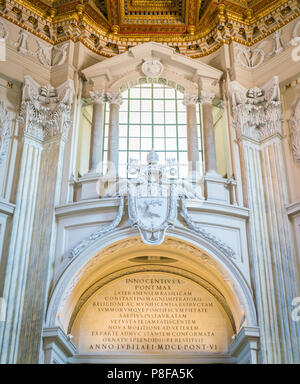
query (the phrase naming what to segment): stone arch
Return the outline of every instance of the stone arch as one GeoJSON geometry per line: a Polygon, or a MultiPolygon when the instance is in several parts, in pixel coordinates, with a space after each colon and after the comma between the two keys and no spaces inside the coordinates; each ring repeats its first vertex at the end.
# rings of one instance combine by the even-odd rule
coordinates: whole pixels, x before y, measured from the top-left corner
{"type": "Polygon", "coordinates": [[[50,298],[46,318],[46,327],[61,326],[67,334],[72,315],[78,301],[87,287],[87,281],[91,282],[89,286],[96,282],[95,273],[100,265],[102,269],[115,265],[116,269],[118,265],[128,258],[128,252],[132,255],[141,252],[151,255],[159,253],[172,255],[181,262],[186,259],[194,271],[201,270],[203,274],[202,278],[209,277],[209,283],[215,286],[223,295],[231,311],[236,333],[244,324],[255,327],[257,323],[255,307],[251,290],[242,274],[232,260],[226,256],[223,252],[207,241],[191,231],[181,228],[175,228],[168,231],[168,236],[162,246],[150,247],[143,244],[139,238],[137,230],[130,228],[124,228],[107,234],[93,243],[78,256],[71,261],[55,282],[50,298]]]}

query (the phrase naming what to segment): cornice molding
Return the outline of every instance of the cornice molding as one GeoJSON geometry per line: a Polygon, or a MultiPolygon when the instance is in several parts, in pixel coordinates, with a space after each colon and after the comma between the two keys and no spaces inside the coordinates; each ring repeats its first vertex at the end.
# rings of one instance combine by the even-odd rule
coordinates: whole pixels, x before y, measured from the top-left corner
{"type": "Polygon", "coordinates": [[[117,29],[110,26],[108,22],[90,6],[80,7],[74,3],[51,8],[42,3],[43,8],[28,1],[18,0],[7,0],[0,8],[0,15],[23,29],[29,31],[44,40],[54,45],[70,40],[75,42],[79,41],[92,51],[105,57],[111,57],[123,52],[135,45],[149,41],[154,41],[167,44],[182,53],[193,58],[200,58],[206,56],[220,48],[224,44],[235,42],[250,47],[272,34],[295,19],[300,15],[300,6],[298,0],[276,1],[266,5],[256,11],[251,13],[252,17],[244,16],[248,8],[243,8],[244,13],[232,6],[229,1],[225,9],[219,6],[207,18],[207,23],[200,22],[194,29],[188,27],[186,34],[177,34],[171,29],[166,33],[152,33],[146,34],[132,33],[127,35],[119,33],[117,29]]]}

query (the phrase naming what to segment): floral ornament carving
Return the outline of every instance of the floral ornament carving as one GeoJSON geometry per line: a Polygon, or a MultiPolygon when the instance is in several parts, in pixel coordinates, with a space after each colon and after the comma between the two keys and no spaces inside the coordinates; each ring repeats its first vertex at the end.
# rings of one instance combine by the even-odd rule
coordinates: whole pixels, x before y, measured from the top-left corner
{"type": "Polygon", "coordinates": [[[70,258],[72,258],[77,257],[79,253],[80,253],[96,240],[97,240],[107,233],[113,231],[120,223],[123,216],[124,210],[124,198],[122,195],[120,198],[120,204],[118,210],[118,212],[114,220],[110,224],[105,226],[94,232],[89,236],[85,239],[81,241],[78,245],[71,250],[70,258]]]}
{"type": "Polygon", "coordinates": [[[292,148],[294,156],[296,161],[300,164],[300,99],[299,99],[294,112],[290,120],[290,135],[292,148]]]}
{"type": "Polygon", "coordinates": [[[212,234],[207,231],[199,225],[194,222],[188,212],[185,199],[183,196],[181,199],[181,215],[187,224],[189,228],[197,233],[203,238],[222,251],[228,257],[234,259],[236,258],[234,250],[222,241],[212,234]]]}
{"type": "Polygon", "coordinates": [[[259,141],[271,136],[276,133],[281,133],[281,112],[280,91],[277,77],[275,77],[261,89],[256,87],[248,90],[235,81],[230,84],[233,110],[233,124],[237,131],[238,136],[245,136],[259,141]]]}
{"type": "Polygon", "coordinates": [[[50,68],[51,67],[61,65],[66,61],[67,55],[67,51],[69,44],[67,43],[55,46],[48,45],[43,42],[39,40],[36,40],[38,47],[37,51],[35,52],[35,56],[37,57],[41,64],[45,66],[50,68]]]}
{"type": "Polygon", "coordinates": [[[264,62],[265,58],[265,54],[264,50],[260,47],[253,48],[249,48],[242,46],[238,46],[236,47],[237,55],[236,53],[236,58],[239,64],[240,65],[246,69],[250,70],[258,67],[264,62]]]}
{"type": "Polygon", "coordinates": [[[17,51],[22,53],[23,54],[29,54],[34,55],[34,54],[28,47],[28,39],[30,35],[28,31],[20,29],[19,34],[19,36],[17,42],[14,43],[15,48],[16,46],[17,51]]]}
{"type": "Polygon", "coordinates": [[[18,120],[25,133],[27,133],[41,141],[59,135],[67,139],[70,125],[71,125],[71,107],[73,98],[74,90],[72,81],[68,81],[58,88],[54,88],[50,85],[41,87],[29,77],[26,75],[23,91],[21,109],[18,120]]]}
{"type": "Polygon", "coordinates": [[[160,77],[164,69],[162,63],[158,60],[146,60],[142,65],[142,67],[141,68],[144,75],[149,78],[155,78],[160,77]]]}
{"type": "Polygon", "coordinates": [[[0,101],[0,165],[2,164],[7,155],[9,146],[9,142],[12,134],[12,113],[7,111],[7,107],[3,101],[0,101]]]}

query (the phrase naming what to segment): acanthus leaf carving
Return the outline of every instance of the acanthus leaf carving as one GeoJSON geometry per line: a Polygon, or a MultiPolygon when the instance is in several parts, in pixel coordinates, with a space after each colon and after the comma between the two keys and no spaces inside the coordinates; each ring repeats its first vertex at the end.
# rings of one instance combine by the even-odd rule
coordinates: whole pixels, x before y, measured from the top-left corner
{"type": "Polygon", "coordinates": [[[235,81],[230,84],[233,113],[233,124],[236,129],[238,136],[245,136],[258,141],[263,140],[277,133],[281,133],[281,111],[280,90],[277,77],[275,77],[267,84],[261,88],[255,87],[251,89],[246,89],[237,82],[235,81]]]}
{"type": "Polygon", "coordinates": [[[40,140],[44,140],[59,135],[67,139],[70,125],[71,125],[71,108],[74,91],[72,81],[68,81],[58,88],[55,88],[50,85],[46,86],[40,86],[28,76],[26,76],[23,90],[23,94],[20,113],[18,119],[23,131],[40,140]]]}
{"type": "Polygon", "coordinates": [[[50,68],[54,66],[62,65],[66,60],[67,56],[67,49],[69,44],[67,43],[55,46],[45,44],[45,43],[39,40],[36,40],[38,47],[37,51],[34,54],[43,65],[50,68]]]}
{"type": "Polygon", "coordinates": [[[265,54],[264,50],[260,47],[252,48],[245,47],[240,45],[236,47],[237,54],[236,55],[237,60],[240,66],[244,67],[246,69],[254,69],[258,67],[264,62],[265,58],[265,54]]]}

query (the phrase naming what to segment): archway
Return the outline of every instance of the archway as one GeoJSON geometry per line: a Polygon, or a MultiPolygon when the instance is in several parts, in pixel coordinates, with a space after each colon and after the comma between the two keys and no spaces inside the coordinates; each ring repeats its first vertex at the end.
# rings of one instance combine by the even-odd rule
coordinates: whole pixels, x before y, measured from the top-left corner
{"type": "MultiPolygon", "coordinates": [[[[68,354],[67,362],[100,362],[139,361],[154,362],[162,356],[165,362],[181,362],[192,359],[196,362],[236,362],[232,352],[231,339],[236,337],[245,328],[256,328],[256,316],[251,291],[243,277],[232,261],[213,246],[189,231],[179,228],[174,228],[161,246],[150,247],[142,243],[136,232],[130,228],[113,232],[96,242],[68,265],[57,280],[50,299],[46,321],[46,329],[60,328],[65,334],[71,337],[76,348],[68,354]],[[173,293],[161,296],[157,305],[163,306],[164,301],[170,305],[176,295],[186,294],[189,299],[199,304],[182,304],[184,317],[179,321],[181,329],[188,331],[180,338],[177,334],[176,342],[167,337],[165,332],[159,343],[139,343],[129,350],[129,339],[124,336],[128,330],[128,324],[134,325],[132,321],[122,325],[118,332],[114,332],[114,338],[108,337],[108,328],[112,329],[111,319],[120,320],[121,311],[125,317],[130,318],[129,304],[132,308],[144,308],[145,317],[132,316],[140,319],[135,325],[145,323],[151,316],[156,327],[151,327],[162,335],[163,330],[157,316],[152,316],[142,294],[138,300],[135,290],[148,290],[148,303],[154,300],[158,283],[162,291],[166,290],[173,293]],[[90,308],[97,307],[109,309],[97,311],[101,314],[106,313],[106,320],[99,323],[99,316],[90,308]],[[184,308],[196,309],[197,305],[201,308],[210,307],[205,311],[191,313],[184,308]],[[120,305],[108,304],[114,302],[126,302],[120,312],[120,305]],[[213,321],[215,325],[207,326],[207,321],[213,321]],[[125,299],[126,293],[132,301],[125,299]],[[113,306],[119,308],[110,311],[113,306]],[[92,311],[95,317],[91,320],[92,311]],[[92,327],[93,322],[99,325],[92,327]],[[94,337],[90,338],[92,331],[94,337]]],[[[166,312],[167,317],[175,313],[175,319],[180,320],[176,308],[166,312]]],[[[170,328],[173,320],[164,325],[170,328]]]]}

